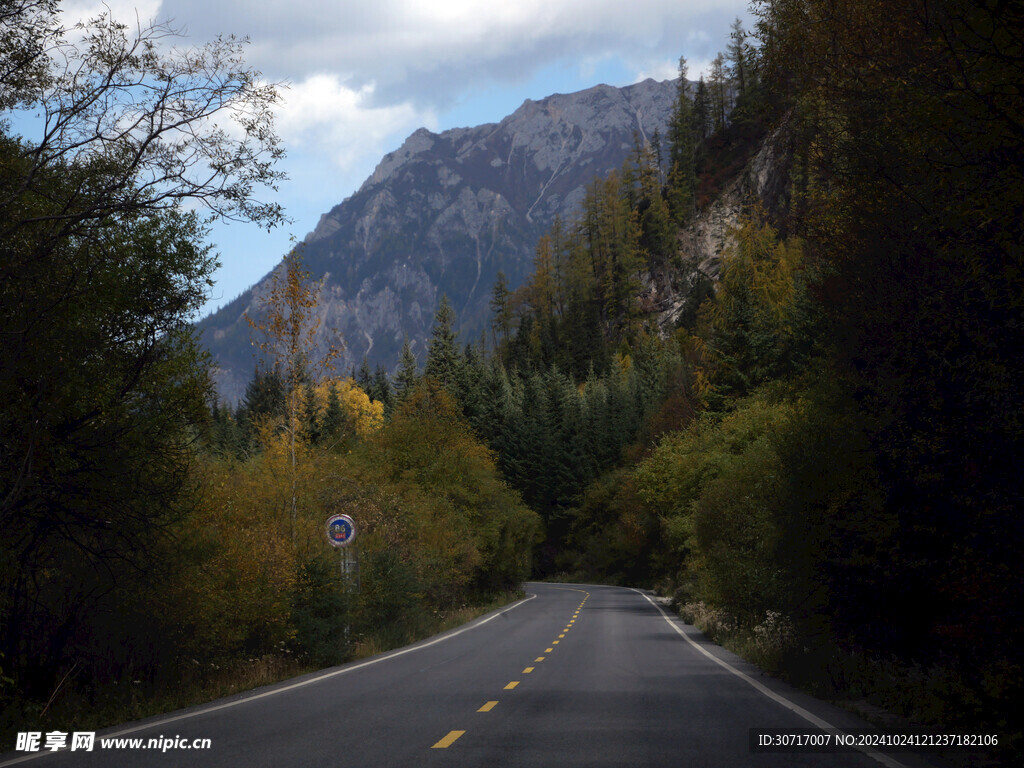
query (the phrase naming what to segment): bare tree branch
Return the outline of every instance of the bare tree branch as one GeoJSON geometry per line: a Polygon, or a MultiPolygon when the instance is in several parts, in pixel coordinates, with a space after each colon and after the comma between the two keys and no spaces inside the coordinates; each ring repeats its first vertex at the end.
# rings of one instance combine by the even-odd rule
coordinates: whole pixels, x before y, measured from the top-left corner
{"type": "Polygon", "coordinates": [[[43,121],[40,139],[21,143],[25,165],[20,185],[0,191],[0,209],[5,213],[0,236],[10,236],[24,226],[50,223],[50,242],[41,241],[36,255],[44,255],[54,243],[115,214],[149,214],[190,201],[223,219],[256,222],[269,228],[287,221],[279,204],[256,198],[260,190],[274,190],[285,175],[273,166],[285,154],[272,123],[281,85],[263,81],[259,73],[246,66],[242,53],[249,40],[222,36],[201,47],[177,47],[172,44],[183,34],[168,23],[137,25],[134,30],[104,14],[73,29],[81,42],[71,43],[65,30],[45,21],[53,3],[46,0],[0,0],[0,22],[33,23],[28,33],[0,35],[0,109],[35,108],[43,121]],[[13,202],[48,185],[38,181],[49,172],[70,167],[88,169],[60,204],[35,217],[11,215],[13,202]],[[30,52],[15,57],[11,49],[20,44],[30,52]]]}

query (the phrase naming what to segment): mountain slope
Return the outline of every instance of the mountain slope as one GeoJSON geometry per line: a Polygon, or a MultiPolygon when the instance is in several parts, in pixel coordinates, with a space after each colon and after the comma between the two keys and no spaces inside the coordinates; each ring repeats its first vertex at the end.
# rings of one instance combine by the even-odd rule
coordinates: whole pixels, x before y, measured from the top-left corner
{"type": "MultiPolygon", "coordinates": [[[[536,242],[556,216],[571,217],[592,180],[620,167],[634,146],[634,136],[648,140],[664,132],[676,94],[676,83],[648,80],[622,89],[601,85],[578,93],[553,95],[539,101],[529,100],[499,123],[432,133],[424,128],[413,133],[397,151],[387,154],[359,190],[325,215],[304,241],[304,260],[315,278],[325,278],[320,298],[322,328],[339,331],[346,348],[338,367],[345,372],[364,358],[393,370],[405,335],[422,361],[439,296],[447,294],[458,315],[464,341],[474,341],[488,328],[490,291],[501,269],[514,289],[530,271],[536,242]]],[[[269,275],[235,301],[197,324],[216,364],[215,376],[220,396],[232,402],[240,397],[254,365],[244,313],[254,314],[269,282],[269,275]]]]}

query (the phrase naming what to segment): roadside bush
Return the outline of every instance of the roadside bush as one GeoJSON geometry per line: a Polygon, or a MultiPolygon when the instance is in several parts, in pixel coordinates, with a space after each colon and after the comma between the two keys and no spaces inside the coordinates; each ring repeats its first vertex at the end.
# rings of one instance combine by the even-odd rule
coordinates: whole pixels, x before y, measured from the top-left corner
{"type": "Polygon", "coordinates": [[[292,601],[291,618],[294,635],[291,645],[301,661],[320,667],[336,665],[344,661],[351,651],[350,626],[353,616],[353,596],[343,588],[338,560],[335,553],[324,553],[301,562],[292,601]]]}
{"type": "Polygon", "coordinates": [[[722,419],[705,413],[685,430],[668,435],[636,471],[637,496],[661,522],[664,551],[658,555],[678,589],[681,602],[707,601],[750,625],[767,610],[776,610],[782,586],[780,573],[773,560],[777,535],[773,513],[783,470],[772,441],[792,409],[786,401],[765,388],[737,403],[737,408],[722,419]]]}

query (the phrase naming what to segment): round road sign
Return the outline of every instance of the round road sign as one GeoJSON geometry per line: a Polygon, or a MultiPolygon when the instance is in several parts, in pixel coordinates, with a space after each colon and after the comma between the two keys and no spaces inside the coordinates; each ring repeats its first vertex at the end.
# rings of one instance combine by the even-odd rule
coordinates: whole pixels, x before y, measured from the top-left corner
{"type": "Polygon", "coordinates": [[[333,547],[346,547],[356,538],[356,527],[354,521],[350,516],[342,514],[338,514],[330,517],[326,523],[326,533],[328,541],[333,547]]]}

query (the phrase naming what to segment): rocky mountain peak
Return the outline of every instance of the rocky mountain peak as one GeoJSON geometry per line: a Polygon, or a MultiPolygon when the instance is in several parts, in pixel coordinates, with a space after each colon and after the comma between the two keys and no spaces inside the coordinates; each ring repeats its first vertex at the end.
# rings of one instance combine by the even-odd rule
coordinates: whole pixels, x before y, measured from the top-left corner
{"type": "MultiPolygon", "coordinates": [[[[649,141],[657,131],[664,135],[676,94],[676,82],[647,80],[621,89],[602,84],[577,93],[552,95],[538,101],[528,100],[500,122],[434,133],[422,127],[410,135],[399,148],[384,156],[374,171],[354,194],[325,214],[305,240],[304,258],[314,276],[326,276],[321,297],[322,327],[339,330],[346,344],[340,370],[347,370],[364,358],[393,370],[405,336],[421,351],[431,330],[434,308],[445,293],[458,313],[464,341],[475,341],[488,327],[490,290],[500,269],[515,288],[530,272],[536,242],[558,215],[567,219],[575,213],[590,181],[622,166],[634,144],[635,136],[649,141]]],[[[240,396],[253,369],[243,311],[257,312],[254,299],[262,291],[259,285],[199,324],[217,365],[217,382],[222,397],[233,401],[240,396]]]]}

